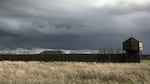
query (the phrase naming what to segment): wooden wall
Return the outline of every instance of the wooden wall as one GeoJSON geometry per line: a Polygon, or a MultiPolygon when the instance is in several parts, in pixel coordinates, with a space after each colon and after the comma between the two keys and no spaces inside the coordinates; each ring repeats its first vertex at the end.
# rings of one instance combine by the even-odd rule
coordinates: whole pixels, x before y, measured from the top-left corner
{"type": "Polygon", "coordinates": [[[12,54],[8,55],[9,54],[5,55],[0,54],[0,60],[18,61],[66,61],[70,62],[68,61],[75,62],[117,62],[119,63],[124,62],[122,63],[127,62],[137,62],[139,61],[133,59],[137,57],[132,57],[132,60],[130,60],[130,56],[128,56],[125,54],[49,54],[45,55],[35,54],[26,55],[22,54],[23,55],[19,54],[21,55],[12,54]]]}

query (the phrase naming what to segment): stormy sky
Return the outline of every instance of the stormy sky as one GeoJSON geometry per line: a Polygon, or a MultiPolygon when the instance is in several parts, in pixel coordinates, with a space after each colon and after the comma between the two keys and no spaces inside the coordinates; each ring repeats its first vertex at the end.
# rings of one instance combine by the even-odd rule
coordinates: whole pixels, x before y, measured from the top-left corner
{"type": "Polygon", "coordinates": [[[9,48],[38,48],[61,49],[102,49],[104,48],[109,49],[113,49],[122,48],[122,42],[128,38],[132,36],[140,40],[144,43],[144,52],[150,52],[150,44],[149,46],[150,40],[149,38],[150,34],[150,0],[0,0],[0,49],[9,48]]]}

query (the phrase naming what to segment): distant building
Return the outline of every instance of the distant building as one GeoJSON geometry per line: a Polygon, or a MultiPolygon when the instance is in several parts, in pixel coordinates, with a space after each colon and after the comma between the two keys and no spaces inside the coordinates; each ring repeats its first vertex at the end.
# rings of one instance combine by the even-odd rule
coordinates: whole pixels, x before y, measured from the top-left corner
{"type": "Polygon", "coordinates": [[[123,50],[130,51],[142,51],[143,49],[143,45],[141,41],[139,41],[136,39],[132,37],[129,38],[129,39],[123,42],[123,50]]]}
{"type": "Polygon", "coordinates": [[[41,55],[54,54],[63,54],[63,52],[61,51],[44,51],[40,53],[41,55]]]}
{"type": "Polygon", "coordinates": [[[138,40],[133,37],[130,37],[130,38],[123,42],[123,50],[125,50],[127,55],[127,59],[126,60],[130,62],[135,62],[133,61],[137,62],[140,62],[140,51],[144,50],[143,49],[143,45],[142,42],[138,40]]]}

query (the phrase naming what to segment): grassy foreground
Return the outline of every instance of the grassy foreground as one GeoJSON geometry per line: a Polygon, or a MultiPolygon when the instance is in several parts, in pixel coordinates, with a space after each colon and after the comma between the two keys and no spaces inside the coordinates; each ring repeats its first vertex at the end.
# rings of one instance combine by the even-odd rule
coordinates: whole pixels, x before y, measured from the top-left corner
{"type": "Polygon", "coordinates": [[[1,61],[0,64],[0,84],[150,84],[150,64],[140,63],[142,64],[130,64],[124,63],[126,64],[112,63],[103,63],[105,64],[99,63],[89,63],[65,62],[15,62],[5,61],[1,61]]]}
{"type": "Polygon", "coordinates": [[[141,63],[146,64],[150,64],[150,60],[141,60],[141,63]]]}

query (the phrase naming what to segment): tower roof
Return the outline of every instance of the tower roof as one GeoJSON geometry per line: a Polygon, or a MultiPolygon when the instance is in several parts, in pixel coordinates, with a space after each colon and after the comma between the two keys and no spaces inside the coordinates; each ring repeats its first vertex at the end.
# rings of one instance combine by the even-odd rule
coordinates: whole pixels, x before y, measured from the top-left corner
{"type": "Polygon", "coordinates": [[[124,43],[130,43],[137,42],[141,42],[133,37],[130,37],[130,38],[123,42],[124,43]]]}

